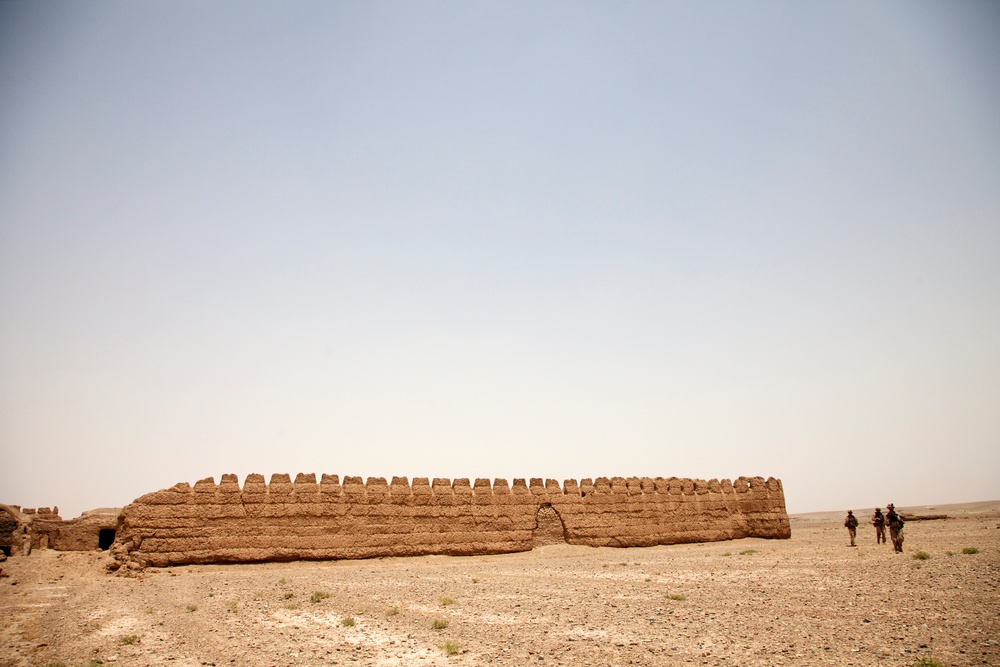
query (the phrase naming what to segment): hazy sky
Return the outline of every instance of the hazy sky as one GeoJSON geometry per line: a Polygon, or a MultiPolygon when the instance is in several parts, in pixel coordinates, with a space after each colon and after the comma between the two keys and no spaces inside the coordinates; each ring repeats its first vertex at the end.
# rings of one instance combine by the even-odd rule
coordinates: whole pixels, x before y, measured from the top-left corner
{"type": "Polygon", "coordinates": [[[779,476],[790,512],[1000,499],[1000,5],[989,2],[180,2],[0,2],[0,502],[60,507],[66,519],[94,507],[124,505],[143,493],[208,476],[308,472],[391,477],[779,476]]]}

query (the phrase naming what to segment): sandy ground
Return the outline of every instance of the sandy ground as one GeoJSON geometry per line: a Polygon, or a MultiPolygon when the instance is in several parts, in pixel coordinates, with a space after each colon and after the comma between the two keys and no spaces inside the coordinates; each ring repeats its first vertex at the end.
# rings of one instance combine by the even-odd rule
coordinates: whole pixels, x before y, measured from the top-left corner
{"type": "MultiPolygon", "coordinates": [[[[38,553],[5,561],[0,586],[0,666],[273,666],[364,665],[388,666],[563,665],[910,665],[929,655],[948,665],[1000,665],[1000,502],[958,505],[901,509],[917,513],[948,513],[953,519],[908,523],[904,554],[894,554],[890,546],[876,546],[872,527],[862,525],[858,548],[850,548],[841,512],[793,516],[791,540],[749,539],[719,543],[622,549],[553,545],[522,554],[474,557],[441,557],[180,567],[150,571],[139,579],[106,575],[106,553],[38,553]],[[930,558],[914,559],[920,550],[930,558]]],[[[871,510],[854,508],[863,519],[871,510]]]]}

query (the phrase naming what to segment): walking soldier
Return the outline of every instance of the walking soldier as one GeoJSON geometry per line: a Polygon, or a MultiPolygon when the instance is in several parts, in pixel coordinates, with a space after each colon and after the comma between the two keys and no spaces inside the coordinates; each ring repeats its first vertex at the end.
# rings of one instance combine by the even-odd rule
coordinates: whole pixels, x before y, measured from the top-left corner
{"type": "Polygon", "coordinates": [[[902,519],[896,512],[892,503],[887,505],[887,511],[885,518],[889,528],[890,536],[895,552],[902,553],[903,551],[902,547],[904,538],[903,532],[904,523],[902,519]]]}
{"type": "Polygon", "coordinates": [[[876,536],[877,544],[886,544],[885,518],[881,511],[881,508],[875,508],[871,521],[876,531],[876,536]]]}
{"type": "Polygon", "coordinates": [[[856,546],[856,531],[858,524],[857,518],[853,514],[852,510],[848,510],[844,525],[848,529],[850,537],[850,546],[856,546]]]}

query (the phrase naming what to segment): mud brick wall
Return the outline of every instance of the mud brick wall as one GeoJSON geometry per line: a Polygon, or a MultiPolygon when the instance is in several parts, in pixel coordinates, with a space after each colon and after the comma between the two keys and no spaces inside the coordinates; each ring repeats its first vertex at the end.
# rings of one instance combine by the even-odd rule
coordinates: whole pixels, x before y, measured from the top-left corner
{"type": "Polygon", "coordinates": [[[84,551],[97,549],[99,545],[99,536],[102,529],[116,530],[118,515],[113,513],[95,512],[88,512],[75,519],[67,520],[50,520],[35,518],[31,526],[30,537],[33,550],[49,548],[60,551],[84,551]]]}
{"type": "Polygon", "coordinates": [[[131,561],[158,567],[176,564],[359,558],[437,554],[458,555],[490,554],[526,551],[559,535],[569,544],[624,547],[727,540],[746,537],[789,538],[790,529],[780,480],[759,477],[709,481],[672,478],[606,478],[558,481],[537,479],[494,480],[440,479],[394,477],[390,484],[383,478],[321,476],[300,473],[293,482],[287,474],[273,474],[268,484],[262,475],[250,474],[241,488],[235,475],[223,475],[219,485],[210,478],[145,495],[121,510],[116,540],[131,561]]]}

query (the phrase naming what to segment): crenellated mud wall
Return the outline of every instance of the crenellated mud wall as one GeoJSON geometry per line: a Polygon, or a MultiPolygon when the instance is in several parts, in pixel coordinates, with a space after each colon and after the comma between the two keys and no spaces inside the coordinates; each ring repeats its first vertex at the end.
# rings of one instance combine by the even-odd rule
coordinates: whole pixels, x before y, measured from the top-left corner
{"type": "Polygon", "coordinates": [[[789,538],[790,529],[780,480],[758,477],[716,481],[669,478],[604,478],[565,481],[561,486],[554,480],[497,480],[439,479],[394,477],[390,484],[383,478],[321,476],[300,473],[293,482],[287,474],[273,474],[268,485],[262,475],[250,474],[241,488],[235,475],[224,475],[218,485],[210,478],[145,495],[124,508],[119,516],[115,554],[132,566],[315,559],[350,559],[389,556],[494,554],[529,550],[539,544],[563,541],[571,544],[623,547],[729,540],[746,537],[789,538]]]}

